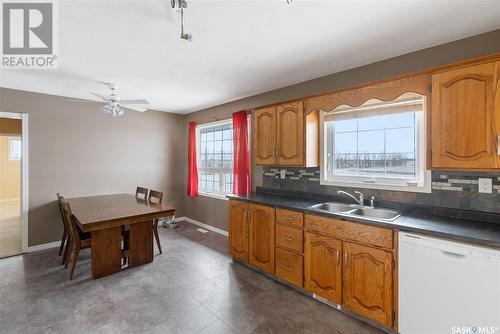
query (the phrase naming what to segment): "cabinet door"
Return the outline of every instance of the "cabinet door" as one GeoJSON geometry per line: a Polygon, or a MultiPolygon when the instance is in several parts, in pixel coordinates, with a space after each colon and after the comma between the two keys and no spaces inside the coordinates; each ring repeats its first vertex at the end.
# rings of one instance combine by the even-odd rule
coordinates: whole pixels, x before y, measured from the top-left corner
{"type": "Polygon", "coordinates": [[[392,253],[372,247],[352,243],[344,242],[344,271],[343,304],[353,311],[390,327],[392,326],[393,318],[393,257],[392,253]]]}
{"type": "Polygon", "coordinates": [[[271,207],[251,204],[250,207],[250,257],[249,262],[253,265],[263,270],[274,274],[275,262],[275,209],[271,207]]]}
{"type": "Polygon", "coordinates": [[[253,133],[253,142],[254,160],[255,164],[264,165],[271,165],[276,164],[276,107],[268,107],[255,110],[254,114],[253,133]]]}
{"type": "Polygon", "coordinates": [[[278,158],[278,165],[304,165],[304,120],[303,101],[287,104],[281,105],[277,107],[277,136],[278,158]]]}
{"type": "Polygon", "coordinates": [[[249,258],[249,238],[248,215],[249,205],[246,203],[235,201],[229,201],[228,206],[228,240],[229,254],[234,257],[248,262],[249,258]]]}
{"type": "Polygon", "coordinates": [[[342,301],[342,268],[341,264],[342,258],[341,254],[342,250],[342,241],[334,238],[324,236],[314,233],[306,232],[306,238],[304,258],[305,264],[305,283],[304,287],[311,292],[333,301],[339,305],[342,301]]]}
{"type": "Polygon", "coordinates": [[[498,155],[498,137],[500,129],[500,99],[497,98],[497,102],[495,106],[495,94],[499,94],[497,90],[500,71],[499,67],[500,62],[493,62],[437,73],[432,76],[432,166],[436,168],[481,169],[500,168],[500,159],[498,155]]]}

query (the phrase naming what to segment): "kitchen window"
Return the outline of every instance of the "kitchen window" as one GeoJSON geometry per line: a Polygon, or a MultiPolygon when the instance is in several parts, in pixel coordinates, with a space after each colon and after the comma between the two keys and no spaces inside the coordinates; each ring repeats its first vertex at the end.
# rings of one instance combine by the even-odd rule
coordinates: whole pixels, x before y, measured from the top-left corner
{"type": "Polygon", "coordinates": [[[226,194],[232,193],[233,185],[233,130],[232,119],[217,122],[213,122],[197,126],[197,152],[198,174],[198,185],[200,194],[203,195],[223,197],[226,194]]]}
{"type": "Polygon", "coordinates": [[[378,100],[370,100],[358,107],[353,107],[342,105],[329,112],[322,113],[322,143],[321,184],[362,188],[383,189],[423,192],[430,192],[430,172],[425,170],[425,97],[412,93],[406,93],[395,100],[388,102],[382,102],[378,100]]]}

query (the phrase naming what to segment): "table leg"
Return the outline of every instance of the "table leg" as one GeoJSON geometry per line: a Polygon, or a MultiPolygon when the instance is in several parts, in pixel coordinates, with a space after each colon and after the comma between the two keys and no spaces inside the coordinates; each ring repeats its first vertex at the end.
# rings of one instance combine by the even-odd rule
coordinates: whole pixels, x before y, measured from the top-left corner
{"type": "Polygon", "coordinates": [[[129,254],[129,267],[136,267],[153,261],[153,240],[152,221],[145,221],[147,222],[136,223],[130,224],[130,234],[129,245],[130,249],[129,254]]]}
{"type": "Polygon", "coordinates": [[[92,278],[95,279],[113,274],[121,271],[121,226],[120,226],[97,230],[91,232],[91,243],[92,247],[91,249],[92,265],[92,278]]]}

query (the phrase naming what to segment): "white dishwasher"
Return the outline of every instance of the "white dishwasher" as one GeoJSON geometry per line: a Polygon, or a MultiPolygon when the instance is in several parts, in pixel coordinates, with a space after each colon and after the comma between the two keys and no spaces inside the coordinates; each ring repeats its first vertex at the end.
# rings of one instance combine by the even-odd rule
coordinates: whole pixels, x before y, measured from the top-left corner
{"type": "Polygon", "coordinates": [[[458,333],[485,334],[500,333],[500,250],[476,246],[405,232],[399,232],[399,313],[399,330],[401,334],[435,334],[458,333]]]}

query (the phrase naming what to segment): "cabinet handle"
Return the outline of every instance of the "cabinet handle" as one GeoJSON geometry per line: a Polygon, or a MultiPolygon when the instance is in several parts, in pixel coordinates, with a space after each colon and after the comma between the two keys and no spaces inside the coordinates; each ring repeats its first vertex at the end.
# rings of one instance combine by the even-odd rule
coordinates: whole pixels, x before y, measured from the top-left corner
{"type": "Polygon", "coordinates": [[[498,135],[497,138],[497,154],[500,155],[500,135],[498,135]]]}
{"type": "Polygon", "coordinates": [[[283,267],[289,271],[294,271],[293,267],[289,266],[285,264],[282,264],[283,267]]]}
{"type": "Polygon", "coordinates": [[[344,258],[344,265],[347,269],[348,265],[348,255],[349,254],[345,253],[344,258]]]}
{"type": "Polygon", "coordinates": [[[295,218],[290,216],[286,219],[291,222],[291,221],[295,220],[293,219],[295,218]]]}
{"type": "Polygon", "coordinates": [[[340,262],[340,253],[338,250],[336,257],[337,266],[339,266],[340,262]]]}
{"type": "Polygon", "coordinates": [[[281,237],[285,240],[289,241],[293,241],[294,239],[290,237],[286,236],[281,237]]]}

